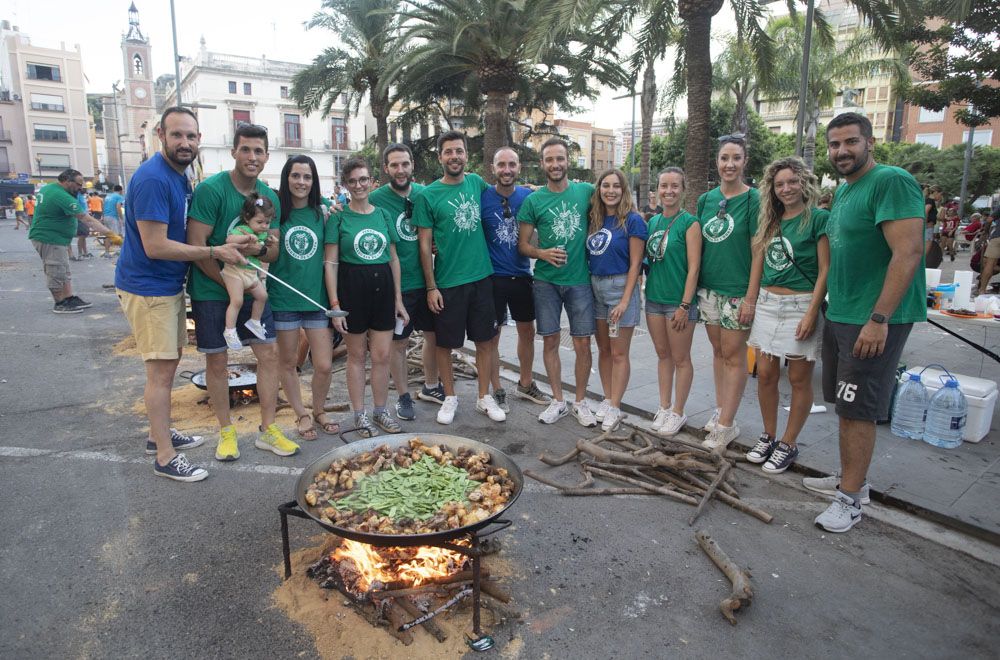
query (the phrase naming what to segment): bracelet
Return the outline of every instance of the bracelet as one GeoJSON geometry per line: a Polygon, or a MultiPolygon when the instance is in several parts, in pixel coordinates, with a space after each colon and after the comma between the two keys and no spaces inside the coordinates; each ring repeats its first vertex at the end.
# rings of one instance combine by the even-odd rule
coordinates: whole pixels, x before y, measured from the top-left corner
{"type": "Polygon", "coordinates": [[[744,300],[744,301],[741,302],[742,305],[745,305],[749,307],[755,308],[756,305],[752,303],[750,303],[744,300]]]}
{"type": "Polygon", "coordinates": [[[339,261],[325,261],[322,263],[326,264],[330,264],[335,266],[339,265],[339,261]]]}
{"type": "Polygon", "coordinates": [[[213,255],[213,246],[209,246],[209,256],[210,258],[214,258],[213,255]]]}
{"type": "Polygon", "coordinates": [[[331,308],[340,306],[339,300],[331,300],[330,302],[330,306],[331,308]]]}
{"type": "Polygon", "coordinates": [[[434,286],[432,287],[426,287],[426,291],[428,292],[438,290],[438,287],[434,286]]]}

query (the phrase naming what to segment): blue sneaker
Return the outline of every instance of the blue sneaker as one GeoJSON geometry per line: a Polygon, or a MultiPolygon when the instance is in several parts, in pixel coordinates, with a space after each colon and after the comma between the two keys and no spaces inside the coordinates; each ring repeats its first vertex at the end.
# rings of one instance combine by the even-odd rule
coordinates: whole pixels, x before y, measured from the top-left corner
{"type": "Polygon", "coordinates": [[[416,418],[415,412],[411,396],[408,392],[399,397],[395,405],[395,408],[397,416],[400,420],[411,421],[416,418]]]}
{"type": "Polygon", "coordinates": [[[443,388],[443,384],[439,383],[435,388],[428,388],[425,384],[417,394],[418,399],[435,403],[439,405],[443,405],[445,401],[445,394],[443,388]]]}
{"type": "Polygon", "coordinates": [[[207,478],[208,472],[204,469],[198,466],[191,465],[183,454],[178,453],[166,466],[161,466],[154,458],[154,474],[174,480],[184,482],[195,482],[207,478]]]}
{"type": "MultiPolygon", "coordinates": [[[[198,435],[188,436],[181,433],[176,429],[172,428],[170,429],[172,445],[175,451],[180,451],[197,447],[204,443],[204,438],[198,435]]],[[[146,442],[146,455],[156,455],[156,445],[151,439],[146,442]]]]}

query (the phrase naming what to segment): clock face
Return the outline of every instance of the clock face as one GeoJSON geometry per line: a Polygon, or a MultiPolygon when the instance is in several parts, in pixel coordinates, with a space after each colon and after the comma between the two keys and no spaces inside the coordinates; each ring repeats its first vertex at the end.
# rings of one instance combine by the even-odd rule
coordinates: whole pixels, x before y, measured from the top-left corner
{"type": "Polygon", "coordinates": [[[143,99],[146,97],[147,93],[145,89],[141,88],[137,88],[136,90],[135,88],[134,95],[139,99],[143,99]]]}

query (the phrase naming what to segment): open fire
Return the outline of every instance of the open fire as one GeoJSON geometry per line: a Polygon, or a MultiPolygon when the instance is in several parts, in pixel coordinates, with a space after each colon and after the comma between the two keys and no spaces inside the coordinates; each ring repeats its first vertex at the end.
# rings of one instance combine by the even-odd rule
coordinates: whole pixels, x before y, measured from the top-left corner
{"type": "Polygon", "coordinates": [[[355,595],[363,595],[369,592],[418,586],[448,577],[460,571],[469,559],[459,553],[450,549],[427,546],[402,548],[398,547],[377,547],[345,539],[330,555],[331,564],[337,565],[344,587],[355,595]]]}

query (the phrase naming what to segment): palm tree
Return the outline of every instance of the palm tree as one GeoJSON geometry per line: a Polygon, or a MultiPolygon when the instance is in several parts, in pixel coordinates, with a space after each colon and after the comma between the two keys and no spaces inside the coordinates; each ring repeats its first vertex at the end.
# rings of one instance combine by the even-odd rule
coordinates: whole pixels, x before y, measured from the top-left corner
{"type": "Polygon", "coordinates": [[[317,12],[307,24],[307,28],[324,27],[336,35],[346,48],[329,47],[314,59],[311,65],[294,76],[292,85],[291,96],[306,114],[319,109],[325,118],[330,115],[340,96],[346,93],[348,109],[357,115],[362,100],[367,94],[377,129],[377,148],[380,154],[388,142],[388,116],[393,103],[386,71],[406,53],[398,37],[401,19],[398,14],[400,0],[323,0],[323,11],[317,12]]]}
{"type": "Polygon", "coordinates": [[[469,106],[473,107],[485,96],[483,162],[491,162],[495,151],[509,142],[509,129],[512,104],[523,104],[526,96],[539,104],[551,100],[570,103],[573,98],[597,96],[590,81],[596,78],[605,84],[620,85],[626,78],[619,66],[599,48],[596,39],[583,31],[570,28],[559,42],[549,44],[537,52],[537,59],[528,51],[528,38],[547,0],[411,0],[409,9],[400,14],[406,22],[402,39],[413,46],[406,58],[397,59],[386,72],[385,88],[394,81],[411,96],[423,100],[442,79],[460,83],[469,106]]]}
{"type": "Polygon", "coordinates": [[[758,79],[754,53],[740,35],[729,37],[725,50],[717,59],[712,81],[713,90],[730,94],[735,102],[731,133],[742,133],[748,136],[747,141],[750,141],[748,117],[747,110],[758,89],[758,79]]]}

